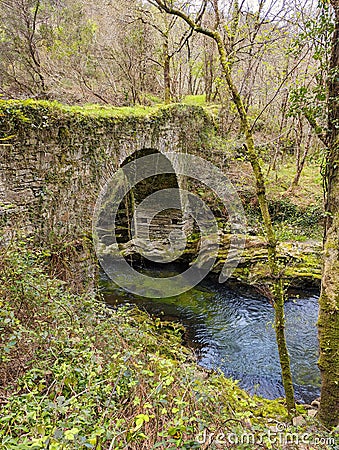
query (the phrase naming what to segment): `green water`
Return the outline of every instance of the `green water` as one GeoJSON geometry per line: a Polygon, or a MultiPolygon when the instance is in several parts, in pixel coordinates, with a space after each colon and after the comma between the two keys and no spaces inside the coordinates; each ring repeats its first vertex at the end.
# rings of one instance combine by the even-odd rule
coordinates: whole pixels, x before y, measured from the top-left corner
{"type": "MultiPolygon", "coordinates": [[[[273,325],[274,313],[272,306],[265,298],[256,296],[248,292],[240,292],[223,286],[208,282],[176,297],[161,299],[146,299],[125,292],[106,280],[104,284],[106,302],[111,305],[134,304],[156,316],[179,321],[185,325],[189,342],[195,349],[199,363],[209,369],[220,369],[227,375],[239,380],[239,384],[251,393],[256,393],[268,398],[276,398],[283,395],[278,355],[273,325]]],[[[291,299],[286,302],[286,332],[297,399],[303,402],[309,402],[319,396],[320,376],[317,366],[318,348],[316,325],[318,310],[318,296],[304,296],[297,299],[291,299]]]]}

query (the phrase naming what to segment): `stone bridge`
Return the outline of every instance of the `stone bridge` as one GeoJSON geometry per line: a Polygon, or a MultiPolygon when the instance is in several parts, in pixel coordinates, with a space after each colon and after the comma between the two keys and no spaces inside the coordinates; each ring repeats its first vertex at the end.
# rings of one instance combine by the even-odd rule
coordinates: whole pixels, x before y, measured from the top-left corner
{"type": "MultiPolygon", "coordinates": [[[[120,167],[130,159],[151,151],[160,153],[175,152],[195,154],[211,161],[215,165],[224,170],[226,156],[223,150],[215,148],[215,124],[202,108],[182,105],[173,105],[161,108],[113,108],[93,106],[83,107],[70,107],[53,102],[37,101],[0,101],[0,243],[6,241],[13,231],[20,231],[42,245],[50,256],[50,265],[54,273],[67,281],[73,281],[76,287],[83,286],[83,282],[93,279],[96,263],[92,243],[92,220],[94,208],[102,187],[120,167]]],[[[282,260],[296,260],[294,265],[289,264],[287,278],[303,285],[306,280],[317,283],[320,278],[320,250],[313,246],[309,249],[286,243],[280,249],[282,260]]],[[[249,281],[260,272],[267,258],[265,242],[255,237],[248,237],[242,263],[233,276],[249,281]]],[[[226,235],[214,271],[220,271],[228,245],[228,238],[226,235]]],[[[180,187],[185,187],[185,180],[176,175],[174,181],[180,187]]],[[[172,223],[180,221],[180,217],[172,216],[172,223]]],[[[162,226],[155,223],[155,233],[162,226]]],[[[158,186],[165,184],[162,178],[158,186]]],[[[126,216],[122,210],[122,217],[126,216]]]]}
{"type": "Polygon", "coordinates": [[[211,139],[214,134],[214,124],[202,108],[176,105],[159,108],[145,108],[68,107],[55,103],[28,100],[24,101],[0,101],[0,224],[3,230],[19,226],[55,251],[75,249],[83,255],[86,242],[90,242],[93,209],[102,185],[132,155],[150,148],[158,152],[186,152],[200,155],[207,159],[211,154],[211,139]]]}

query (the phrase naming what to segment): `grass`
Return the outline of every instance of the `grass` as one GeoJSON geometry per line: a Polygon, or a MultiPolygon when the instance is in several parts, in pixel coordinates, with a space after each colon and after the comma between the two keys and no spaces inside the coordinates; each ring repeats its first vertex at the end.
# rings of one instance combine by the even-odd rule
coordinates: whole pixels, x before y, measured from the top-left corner
{"type": "Polygon", "coordinates": [[[321,165],[316,161],[308,160],[303,169],[298,186],[291,191],[288,191],[296,172],[295,164],[292,157],[286,157],[284,163],[275,171],[271,171],[268,178],[267,185],[268,194],[272,204],[276,206],[280,211],[279,218],[275,226],[278,239],[283,241],[288,240],[296,240],[305,241],[310,239],[321,240],[323,236],[324,202],[323,201],[323,182],[320,170],[321,165]]]}
{"type": "Polygon", "coordinates": [[[206,96],[204,95],[188,95],[184,97],[184,99],[180,102],[183,104],[190,106],[198,106],[202,107],[209,113],[216,116],[217,117],[220,111],[221,106],[220,104],[212,103],[207,103],[206,100],[206,96]]]}
{"type": "MultiPolygon", "coordinates": [[[[176,103],[168,104],[153,102],[151,106],[138,105],[117,107],[109,105],[89,104],[78,106],[62,104],[56,101],[36,100],[29,99],[25,100],[0,100],[0,115],[2,110],[7,112],[9,110],[7,109],[18,110],[22,108],[41,109],[45,108],[50,110],[54,109],[64,113],[72,113],[95,118],[118,118],[141,117],[146,117],[154,115],[160,111],[175,107],[176,103]]],[[[180,103],[189,106],[205,106],[205,103],[201,100],[194,100],[194,97],[205,97],[203,96],[192,96],[192,99],[186,100],[180,103]]]]}
{"type": "Polygon", "coordinates": [[[45,109],[49,113],[54,110],[61,113],[69,113],[94,118],[122,119],[133,118],[145,118],[157,115],[160,112],[174,107],[177,105],[184,105],[194,107],[203,107],[207,112],[217,114],[219,110],[219,105],[210,105],[206,104],[204,95],[200,96],[187,96],[182,102],[178,103],[165,104],[159,99],[155,97],[147,98],[148,105],[143,105],[125,106],[119,107],[111,105],[87,104],[78,106],[62,104],[56,101],[38,100],[31,99],[21,100],[0,100],[0,116],[3,115],[2,110],[7,115],[11,113],[17,116],[20,120],[25,121],[30,120],[24,115],[24,110],[39,110],[39,114],[43,115],[45,109]]]}
{"type": "Polygon", "coordinates": [[[189,105],[198,106],[205,106],[207,105],[206,101],[206,97],[203,93],[203,95],[188,95],[183,98],[182,103],[189,105]]]}
{"type": "MultiPolygon", "coordinates": [[[[317,206],[322,207],[323,203],[323,198],[322,177],[320,171],[320,163],[309,159],[306,163],[301,175],[299,186],[288,195],[288,200],[299,208],[303,209],[309,206],[317,206]]],[[[285,193],[289,187],[295,175],[296,170],[294,161],[292,156],[286,156],[283,163],[280,164],[276,171],[271,170],[267,177],[268,168],[268,164],[263,165],[264,174],[267,180],[266,185],[267,192],[269,199],[275,200],[284,198],[285,193]]],[[[231,160],[228,173],[232,181],[241,193],[246,191],[250,194],[255,195],[255,181],[250,164],[238,159],[231,160]]]]}
{"type": "Polygon", "coordinates": [[[117,117],[121,118],[134,116],[137,117],[143,117],[151,115],[157,112],[160,108],[164,108],[166,106],[161,104],[154,106],[146,106],[138,105],[131,107],[123,107],[105,106],[94,104],[87,104],[82,106],[63,106],[62,108],[64,111],[71,112],[88,116],[95,117],[117,117]]]}
{"type": "MultiPolygon", "coordinates": [[[[286,421],[286,413],[283,400],[271,401],[249,396],[232,381],[220,374],[198,368],[192,353],[181,344],[182,326],[153,319],[136,309],[109,309],[91,295],[72,295],[65,284],[45,274],[46,263],[43,255],[23,239],[1,248],[0,271],[0,314],[2,319],[1,376],[3,381],[1,392],[0,445],[3,450],[26,449],[74,450],[79,449],[179,449],[207,448],[208,442],[202,443],[203,437],[214,440],[223,433],[225,439],[250,434],[254,440],[264,436],[263,444],[256,448],[266,449],[273,448],[266,434],[279,422],[290,432],[309,432],[310,440],[320,437],[332,437],[312,418],[306,416],[302,426],[292,427],[286,421]]],[[[233,444],[225,440],[222,446],[212,443],[208,448],[253,449],[253,444],[233,444]]]]}
{"type": "MultiPolygon", "coordinates": [[[[285,156],[284,163],[280,165],[276,171],[271,170],[267,178],[266,186],[270,207],[271,214],[276,230],[278,239],[283,241],[290,240],[299,240],[303,241],[311,239],[321,240],[323,233],[323,222],[324,214],[322,180],[319,163],[310,159],[306,163],[300,179],[299,186],[289,193],[287,191],[295,175],[295,164],[292,157],[285,156]]],[[[255,192],[255,180],[249,163],[235,158],[229,165],[228,175],[243,201],[252,234],[262,234],[261,219],[259,208],[255,192]]],[[[264,164],[264,173],[267,174],[268,165],[264,164]]]]}
{"type": "Polygon", "coordinates": [[[139,105],[131,107],[124,107],[106,106],[95,104],[88,104],[81,106],[71,106],[59,103],[55,101],[36,100],[32,100],[0,100],[0,111],[9,108],[26,108],[26,107],[34,109],[43,108],[54,109],[61,112],[73,113],[96,118],[100,117],[105,118],[122,118],[134,116],[137,117],[143,117],[151,115],[157,112],[160,108],[164,108],[166,105],[150,106],[143,106],[139,105]]]}
{"type": "MultiPolygon", "coordinates": [[[[306,163],[304,167],[300,178],[299,185],[294,191],[290,193],[288,197],[290,201],[298,207],[303,208],[316,205],[322,207],[323,201],[323,181],[321,173],[321,163],[310,159],[306,163]]],[[[286,191],[290,186],[296,172],[295,164],[292,157],[285,157],[284,162],[280,164],[276,171],[270,171],[267,183],[268,192],[271,198],[275,198],[283,196],[286,191]]],[[[267,170],[268,166],[266,164],[265,169],[267,170]]]]}

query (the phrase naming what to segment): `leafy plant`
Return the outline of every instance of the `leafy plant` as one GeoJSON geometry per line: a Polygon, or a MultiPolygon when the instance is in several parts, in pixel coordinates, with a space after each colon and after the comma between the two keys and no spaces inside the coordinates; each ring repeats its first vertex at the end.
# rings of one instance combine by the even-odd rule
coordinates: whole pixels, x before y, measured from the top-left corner
{"type": "Polygon", "coordinates": [[[51,449],[55,450],[98,449],[176,449],[202,448],[199,436],[206,430],[213,435],[222,432],[240,435],[249,430],[259,436],[265,429],[268,416],[282,422],[287,415],[283,402],[252,398],[239,388],[236,383],[217,373],[204,371],[197,366],[191,352],[181,345],[182,328],[178,326],[169,327],[158,319],[154,320],[139,310],[131,308],[108,309],[101,300],[87,294],[75,295],[69,292],[65,284],[45,274],[45,254],[35,249],[26,238],[1,248],[0,290],[3,346],[1,374],[6,383],[2,388],[5,396],[1,406],[0,429],[1,448],[5,450],[51,449]]]}

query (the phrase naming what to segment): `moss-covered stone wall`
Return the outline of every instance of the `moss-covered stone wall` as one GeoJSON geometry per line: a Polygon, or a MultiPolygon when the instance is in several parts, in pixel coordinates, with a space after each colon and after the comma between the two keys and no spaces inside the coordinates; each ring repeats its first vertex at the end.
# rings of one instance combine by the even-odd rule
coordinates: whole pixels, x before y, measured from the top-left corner
{"type": "Polygon", "coordinates": [[[57,246],[60,252],[60,242],[64,247],[83,248],[85,240],[90,238],[93,209],[101,186],[122,163],[126,158],[144,148],[153,148],[161,152],[187,152],[200,154],[207,158],[211,155],[210,140],[214,133],[214,125],[202,108],[180,105],[176,105],[159,108],[142,108],[70,107],[53,102],[25,100],[27,101],[0,101],[0,211],[1,225],[10,227],[18,223],[42,242],[57,246]]]}
{"type": "MultiPolygon", "coordinates": [[[[43,245],[51,260],[50,266],[60,277],[79,285],[93,277],[94,257],[91,244],[91,234],[93,210],[102,185],[132,154],[152,148],[160,152],[186,152],[199,155],[223,169],[227,161],[224,153],[215,147],[218,141],[213,121],[202,108],[182,105],[173,105],[160,108],[112,108],[95,106],[71,107],[52,102],[26,100],[22,101],[0,101],[0,237],[9,236],[11,228],[19,228],[43,245]]],[[[320,277],[320,255],[312,245],[312,262],[306,244],[306,252],[298,250],[294,246],[281,253],[291,259],[285,274],[289,280],[295,280],[298,285],[318,284],[320,277]]],[[[252,273],[257,274],[257,265],[266,262],[266,250],[264,242],[254,245],[248,241],[242,261],[233,276],[251,284],[252,273]]],[[[218,259],[212,271],[219,273],[228,245],[221,245],[218,259]]],[[[186,187],[187,180],[178,175],[179,187],[186,187]]],[[[188,247],[187,253],[195,252],[195,245],[188,247]]]]}

